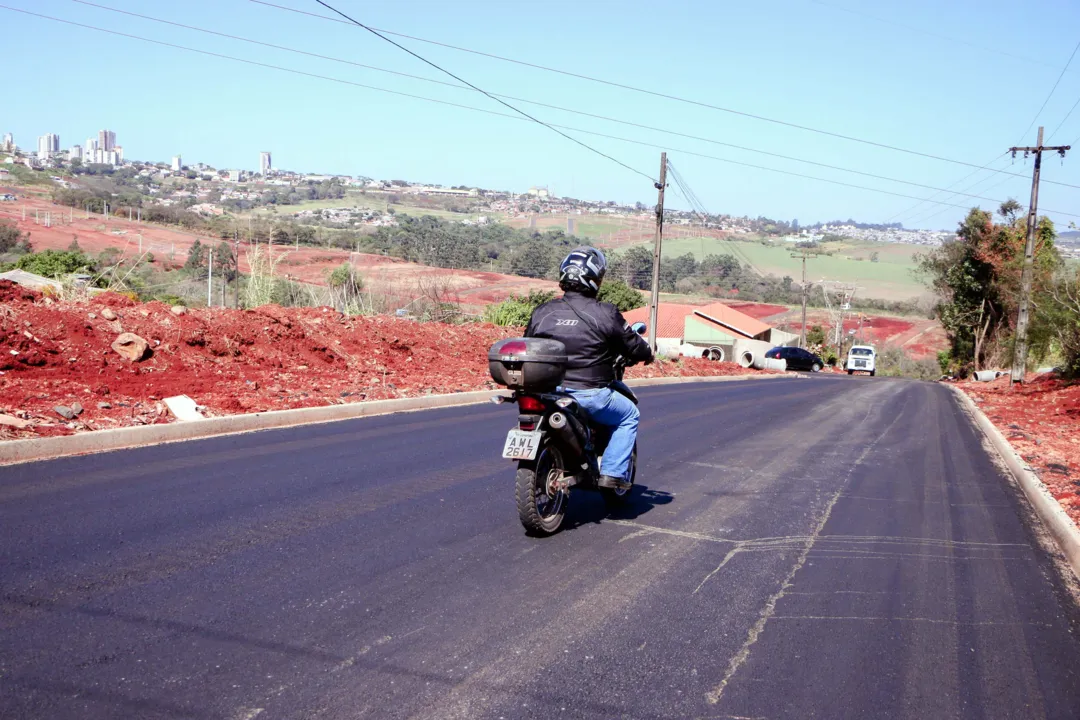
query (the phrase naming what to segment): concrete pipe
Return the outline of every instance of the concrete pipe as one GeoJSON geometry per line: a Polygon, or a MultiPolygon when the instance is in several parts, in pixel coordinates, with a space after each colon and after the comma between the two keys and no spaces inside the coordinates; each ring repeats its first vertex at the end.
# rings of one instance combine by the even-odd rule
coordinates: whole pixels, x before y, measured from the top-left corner
{"type": "Polygon", "coordinates": [[[744,368],[749,368],[755,363],[755,355],[751,350],[743,349],[737,353],[737,363],[744,368]]]}
{"type": "Polygon", "coordinates": [[[995,370],[984,370],[974,372],[974,380],[981,382],[989,382],[994,380],[1003,375],[1010,374],[1006,372],[995,370]]]}
{"type": "Polygon", "coordinates": [[[704,359],[720,362],[724,361],[725,357],[725,354],[722,348],[716,347],[715,346],[702,350],[701,357],[704,359]]]}
{"type": "Polygon", "coordinates": [[[755,360],[753,367],[757,369],[776,371],[786,371],[787,367],[786,360],[781,358],[763,358],[759,361],[755,360]]]}

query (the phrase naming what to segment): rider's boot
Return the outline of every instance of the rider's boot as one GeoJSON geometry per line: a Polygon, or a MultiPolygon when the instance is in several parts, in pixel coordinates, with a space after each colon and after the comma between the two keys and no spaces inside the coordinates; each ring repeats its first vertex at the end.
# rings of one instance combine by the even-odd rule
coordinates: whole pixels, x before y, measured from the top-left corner
{"type": "Polygon", "coordinates": [[[599,487],[610,489],[627,489],[632,486],[628,478],[618,478],[607,475],[601,475],[598,482],[599,487]]]}

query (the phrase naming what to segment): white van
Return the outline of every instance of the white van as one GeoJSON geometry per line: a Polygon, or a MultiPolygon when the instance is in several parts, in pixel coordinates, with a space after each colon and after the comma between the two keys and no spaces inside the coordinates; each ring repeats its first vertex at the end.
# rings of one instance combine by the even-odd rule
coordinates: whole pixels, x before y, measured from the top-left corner
{"type": "Polygon", "coordinates": [[[876,352],[872,346],[854,345],[849,351],[846,363],[846,371],[850,375],[857,371],[863,372],[867,372],[873,377],[876,372],[876,352]]]}

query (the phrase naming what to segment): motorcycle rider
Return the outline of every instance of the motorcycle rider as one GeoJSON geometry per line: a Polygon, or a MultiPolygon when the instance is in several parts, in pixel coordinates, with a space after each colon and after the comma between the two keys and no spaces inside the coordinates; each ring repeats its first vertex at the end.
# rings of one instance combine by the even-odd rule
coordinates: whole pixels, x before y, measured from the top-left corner
{"type": "Polygon", "coordinates": [[[568,361],[563,387],[594,422],[614,428],[602,460],[600,487],[622,489],[630,487],[629,465],[636,439],[640,411],[633,402],[609,386],[615,381],[614,360],[621,355],[630,365],[637,362],[652,363],[653,354],[648,343],[633,331],[615,306],[596,299],[606,271],[606,258],[598,248],[580,247],[571,251],[561,263],[559,284],[565,295],[535,308],[524,336],[554,339],[566,345],[568,361]]]}

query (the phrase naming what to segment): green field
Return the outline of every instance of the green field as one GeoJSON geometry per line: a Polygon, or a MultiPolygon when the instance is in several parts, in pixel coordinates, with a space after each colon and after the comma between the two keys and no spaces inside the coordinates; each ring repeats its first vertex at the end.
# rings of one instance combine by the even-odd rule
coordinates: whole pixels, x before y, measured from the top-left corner
{"type": "MultiPolygon", "coordinates": [[[[905,300],[927,295],[929,291],[912,272],[915,268],[914,253],[926,250],[912,245],[844,242],[827,244],[824,248],[834,253],[830,256],[821,255],[807,261],[807,279],[813,283],[823,279],[859,285],[859,296],[893,300],[905,300]],[[880,261],[872,263],[869,259],[872,252],[878,252],[880,261]]],[[[712,238],[677,238],[664,241],[663,253],[665,257],[675,257],[690,253],[700,261],[704,255],[728,253],[734,255],[744,264],[749,263],[760,273],[781,276],[787,275],[798,281],[802,272],[801,259],[793,256],[797,249],[786,244],[764,245],[759,243],[723,240],[712,238]]]]}
{"type": "MultiPolygon", "coordinates": [[[[443,219],[459,221],[477,215],[451,212],[443,209],[418,206],[405,203],[387,203],[385,196],[373,195],[364,195],[351,191],[344,198],[307,201],[292,205],[264,206],[251,211],[252,216],[270,216],[287,217],[302,211],[351,207],[375,210],[393,209],[395,213],[416,216],[429,215],[443,219]]],[[[482,212],[481,214],[497,219],[501,218],[500,213],[482,212]]]]}

